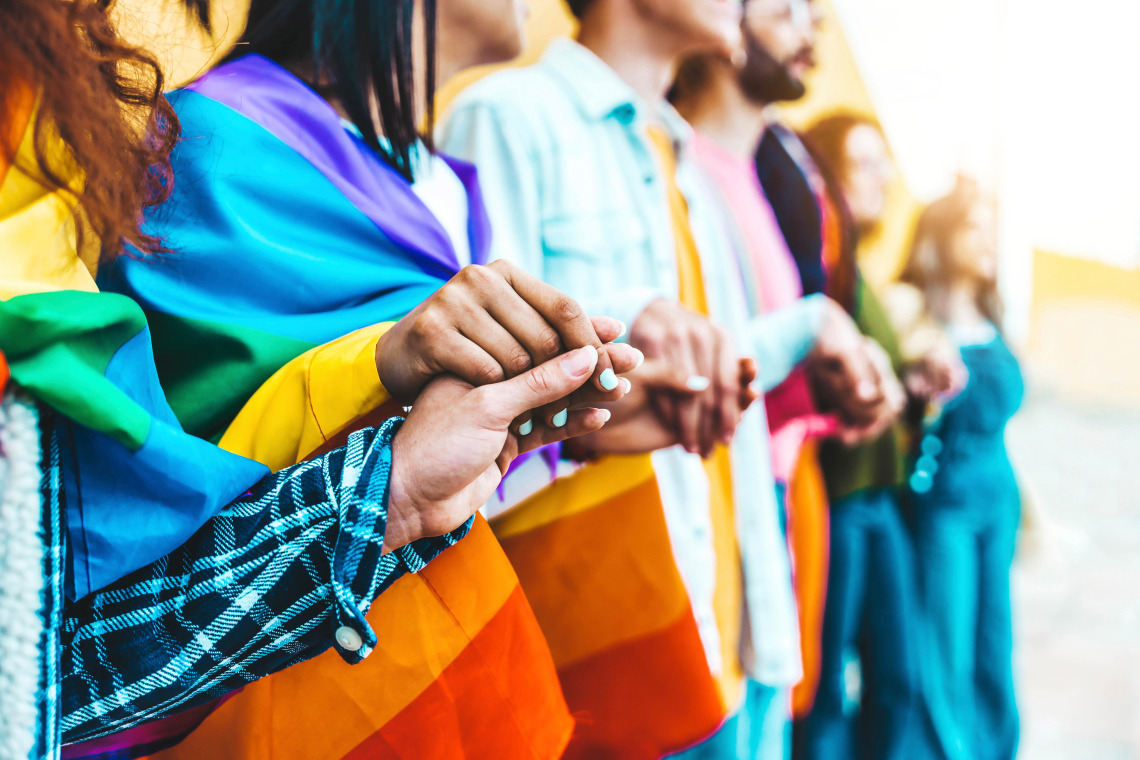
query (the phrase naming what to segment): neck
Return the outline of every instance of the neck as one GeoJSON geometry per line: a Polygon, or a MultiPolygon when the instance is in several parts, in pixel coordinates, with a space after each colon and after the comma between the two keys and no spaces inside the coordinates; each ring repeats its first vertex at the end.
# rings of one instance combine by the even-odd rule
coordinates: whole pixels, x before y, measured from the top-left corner
{"type": "Polygon", "coordinates": [[[577,41],[596,55],[614,70],[616,74],[630,86],[647,106],[654,108],[664,99],[673,78],[677,62],[684,51],[672,34],[664,34],[637,16],[627,3],[597,3],[582,21],[577,41]]]}
{"type": "Polygon", "coordinates": [[[976,288],[972,282],[960,280],[951,286],[947,296],[948,318],[951,323],[967,324],[975,322],[983,317],[978,309],[976,288]]]}
{"type": "Polygon", "coordinates": [[[753,157],[767,127],[767,121],[764,111],[765,106],[747,98],[737,83],[735,72],[728,63],[716,62],[712,71],[707,86],[684,101],[677,104],[679,111],[695,129],[727,151],[739,157],[749,159],[753,157]]]}

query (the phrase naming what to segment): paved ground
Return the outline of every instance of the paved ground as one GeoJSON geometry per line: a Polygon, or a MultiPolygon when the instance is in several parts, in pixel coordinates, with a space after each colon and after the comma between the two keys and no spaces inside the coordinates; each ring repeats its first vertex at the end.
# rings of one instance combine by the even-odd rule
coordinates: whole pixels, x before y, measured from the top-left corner
{"type": "Polygon", "coordinates": [[[1025,534],[1014,576],[1018,674],[1023,721],[1022,760],[1140,760],[1140,409],[1117,409],[1038,393],[1015,420],[1008,439],[1015,458],[1036,492],[1044,518],[1036,536],[1025,534]]]}

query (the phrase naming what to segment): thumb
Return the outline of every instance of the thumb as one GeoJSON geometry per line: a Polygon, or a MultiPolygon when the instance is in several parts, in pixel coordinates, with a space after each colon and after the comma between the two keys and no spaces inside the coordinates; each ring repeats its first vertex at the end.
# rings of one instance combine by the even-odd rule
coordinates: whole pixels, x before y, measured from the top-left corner
{"type": "Polygon", "coordinates": [[[598,361],[598,350],[590,344],[550,360],[531,370],[506,381],[481,387],[489,408],[496,421],[505,427],[521,414],[565,397],[583,385],[590,377],[598,361]]]}

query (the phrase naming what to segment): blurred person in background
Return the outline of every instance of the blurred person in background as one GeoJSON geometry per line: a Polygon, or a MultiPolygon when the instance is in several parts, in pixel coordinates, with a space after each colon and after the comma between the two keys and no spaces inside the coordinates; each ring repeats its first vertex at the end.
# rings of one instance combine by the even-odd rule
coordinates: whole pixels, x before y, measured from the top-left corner
{"type": "MultiPolygon", "coordinates": [[[[808,757],[908,757],[918,685],[917,654],[909,625],[917,616],[911,555],[900,512],[899,496],[904,477],[904,455],[897,426],[870,443],[852,448],[840,443],[826,444],[821,457],[831,505],[831,539],[832,555],[822,636],[819,689],[812,714],[797,739],[796,753],[808,757]],[[861,717],[853,721],[852,699],[861,701],[861,717]],[[854,687],[861,666],[863,689],[854,687]]],[[[797,267],[804,293],[827,289],[851,310],[861,329],[887,350],[896,369],[901,369],[890,328],[874,296],[856,272],[855,252],[858,233],[875,222],[883,210],[886,175],[880,166],[869,166],[881,176],[855,180],[858,186],[868,186],[853,203],[859,208],[859,225],[847,213],[845,193],[824,173],[794,132],[768,120],[756,154],[756,171],[797,267]]],[[[746,3],[748,61],[740,76],[741,87],[756,111],[773,102],[797,99],[805,93],[803,77],[812,65],[816,12],[808,2],[746,3]]]]}
{"type": "MultiPolygon", "coordinates": [[[[581,299],[589,308],[627,320],[632,344],[710,388],[691,400],[663,391],[654,400],[659,419],[679,445],[656,450],[650,457],[671,545],[693,611],[707,662],[694,663],[691,652],[658,657],[659,638],[646,635],[620,642],[628,656],[581,660],[563,671],[571,708],[589,715],[569,756],[653,757],[694,743],[729,717],[713,737],[681,754],[685,757],[783,757],[788,749],[788,689],[801,675],[797,626],[763,408],[734,409],[736,350],[757,358],[764,390],[776,386],[817,347],[839,365],[835,382],[849,392],[862,387],[860,403],[873,410],[890,406],[880,378],[849,323],[823,298],[786,301],[771,314],[750,309],[719,204],[694,161],[691,129],[664,100],[678,62],[696,53],[731,59],[739,39],[739,5],[717,0],[576,0],[568,5],[581,24],[577,40],[556,41],[536,66],[493,74],[458,96],[439,135],[444,149],[473,160],[481,173],[495,230],[494,255],[507,258],[581,299]],[[700,726],[709,675],[720,683],[720,719],[700,726]],[[587,665],[597,672],[589,690],[583,687],[587,665]],[[628,673],[624,665],[653,663],[628,673]]],[[[606,614],[638,618],[662,603],[631,596],[629,612],[612,608],[606,614]]],[[[571,639],[564,613],[547,635],[552,639],[571,639]]],[[[543,599],[545,589],[527,588],[531,599],[543,599]]],[[[556,571],[559,578],[575,576],[568,568],[556,571]]]]}
{"type": "MultiPolygon", "coordinates": [[[[771,56],[759,49],[765,37],[800,28],[810,34],[814,29],[808,5],[754,0],[746,4],[742,29],[746,57],[741,64],[712,56],[691,57],[683,63],[669,98],[694,128],[692,143],[696,160],[715,186],[747,286],[753,314],[777,311],[805,296],[799,272],[756,173],[754,157],[771,115],[765,107],[771,95],[771,78],[763,76],[771,56]]],[[[764,397],[772,436],[773,466],[782,497],[781,506],[796,511],[791,520],[793,532],[810,531],[811,526],[797,522],[810,507],[802,493],[798,503],[786,504],[786,488],[791,483],[804,442],[812,436],[836,436],[848,444],[876,438],[897,419],[905,396],[883,351],[869,338],[864,337],[841,306],[827,298],[830,325],[810,358],[764,397]],[[827,344],[831,339],[861,344],[867,359],[892,387],[892,392],[869,405],[857,389],[837,387],[831,382],[836,351],[827,344]]],[[[792,546],[802,545],[803,535],[792,535],[792,546]]],[[[827,299],[818,293],[805,297],[810,300],[827,299]]],[[[813,603],[802,595],[800,604],[813,603]]]]}
{"type": "MultiPolygon", "coordinates": [[[[921,640],[919,623],[921,619],[913,549],[902,512],[908,451],[905,427],[900,423],[874,443],[852,448],[829,444],[822,449],[821,461],[832,505],[831,564],[824,627],[820,690],[812,711],[804,724],[802,749],[806,758],[856,757],[861,747],[868,757],[915,758],[918,746],[921,640]]],[[[929,394],[950,392],[959,376],[954,355],[935,344],[920,356],[907,356],[879,298],[859,274],[856,258],[859,239],[876,229],[886,208],[886,192],[895,172],[880,128],[873,118],[849,113],[836,113],[819,120],[804,133],[804,140],[826,185],[823,219],[837,242],[826,265],[831,290],[854,310],[857,322],[885,348],[908,389],[920,388],[929,394]]]]}
{"type": "Polygon", "coordinates": [[[1020,488],[1004,442],[1006,425],[1021,403],[1024,392],[1022,374],[1002,332],[1002,304],[997,287],[997,206],[968,179],[960,178],[953,192],[925,208],[916,226],[910,252],[899,283],[886,294],[895,323],[916,342],[935,331],[950,337],[968,372],[968,381],[961,393],[927,416],[910,482],[914,501],[913,517],[922,600],[931,639],[924,651],[925,756],[958,760],[1011,760],[1018,750],[1019,722],[1012,669],[1010,575],[1021,510],[1020,488]]]}

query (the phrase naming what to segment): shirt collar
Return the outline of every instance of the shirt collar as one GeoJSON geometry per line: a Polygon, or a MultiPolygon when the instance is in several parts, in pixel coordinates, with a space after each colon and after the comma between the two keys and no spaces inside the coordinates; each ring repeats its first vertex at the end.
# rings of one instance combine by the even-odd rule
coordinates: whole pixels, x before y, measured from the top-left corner
{"type": "MultiPolygon", "coordinates": [[[[647,120],[646,106],[634,90],[605,63],[591,51],[570,38],[560,38],[551,43],[542,58],[542,65],[556,76],[584,116],[593,120],[601,120],[613,116],[625,124],[632,124],[640,118],[647,120]]],[[[682,147],[687,143],[693,130],[663,97],[659,105],[661,121],[670,138],[677,146],[682,147]]]]}

